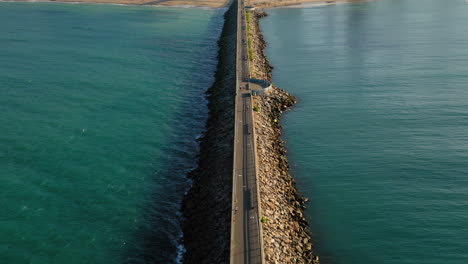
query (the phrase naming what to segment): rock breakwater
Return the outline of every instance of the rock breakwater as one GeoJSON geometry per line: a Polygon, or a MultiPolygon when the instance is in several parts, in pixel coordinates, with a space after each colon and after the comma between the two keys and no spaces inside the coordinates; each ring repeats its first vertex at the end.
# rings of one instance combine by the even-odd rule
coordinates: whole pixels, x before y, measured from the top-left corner
{"type": "MultiPolygon", "coordinates": [[[[263,223],[263,233],[265,256],[265,263],[308,263],[319,264],[319,258],[314,255],[312,241],[308,227],[308,223],[304,215],[304,210],[307,199],[300,196],[295,186],[295,180],[290,174],[285,143],[281,138],[282,129],[279,121],[283,113],[296,103],[296,99],[285,91],[275,86],[266,96],[255,97],[253,104],[259,108],[255,115],[255,122],[258,162],[258,172],[263,223]]],[[[251,13],[249,24],[250,35],[252,43],[253,54],[250,67],[252,77],[266,80],[271,82],[271,67],[264,53],[266,45],[259,27],[258,20],[267,14],[258,10],[251,13]]]]}
{"type": "Polygon", "coordinates": [[[225,22],[218,45],[218,62],[214,84],[207,91],[209,114],[204,135],[200,142],[200,153],[198,167],[188,175],[192,180],[192,185],[184,199],[182,207],[183,218],[182,225],[184,236],[183,242],[186,251],[184,258],[184,264],[223,263],[229,263],[232,183],[234,122],[234,106],[236,90],[235,84],[236,42],[236,4],[232,4],[224,16],[225,22]]]}

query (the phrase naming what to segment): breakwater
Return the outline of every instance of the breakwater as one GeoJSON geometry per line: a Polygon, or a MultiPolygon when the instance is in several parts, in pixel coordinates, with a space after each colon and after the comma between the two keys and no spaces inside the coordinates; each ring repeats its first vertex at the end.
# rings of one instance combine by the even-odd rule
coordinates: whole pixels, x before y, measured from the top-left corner
{"type": "Polygon", "coordinates": [[[218,63],[214,83],[207,91],[209,114],[204,135],[200,141],[200,151],[198,167],[188,175],[192,180],[192,185],[185,197],[182,205],[183,219],[182,227],[184,235],[183,241],[185,248],[184,263],[229,263],[229,252],[231,209],[233,144],[234,130],[234,100],[236,93],[235,67],[236,61],[236,33],[237,5],[231,5],[224,16],[224,26],[219,40],[218,63]]]}
{"type": "MultiPolygon", "coordinates": [[[[234,122],[234,101],[236,93],[235,81],[236,49],[236,2],[225,12],[225,22],[219,42],[218,64],[214,83],[207,91],[209,114],[204,135],[200,141],[200,153],[198,167],[188,175],[193,184],[184,199],[182,207],[183,217],[182,227],[184,234],[183,242],[185,247],[184,263],[229,263],[230,219],[231,214],[234,122]]],[[[255,126],[259,172],[260,199],[262,210],[262,218],[265,263],[319,263],[318,257],[314,255],[312,241],[303,212],[307,200],[299,195],[293,178],[289,173],[289,169],[284,142],[281,138],[281,126],[279,121],[283,112],[296,103],[295,98],[282,89],[273,86],[266,95],[255,97],[254,104],[258,109],[255,114],[255,126]]],[[[267,14],[255,11],[248,20],[253,52],[251,58],[250,69],[252,78],[271,81],[271,67],[263,51],[265,46],[257,20],[267,14]]]]}
{"type": "MultiPolygon", "coordinates": [[[[265,256],[266,263],[319,263],[318,257],[314,255],[312,240],[308,227],[308,223],[303,213],[307,199],[301,196],[295,186],[295,179],[290,175],[288,161],[286,155],[287,153],[284,142],[281,138],[281,130],[280,119],[283,113],[296,103],[296,99],[285,91],[277,87],[273,86],[266,96],[255,96],[254,103],[258,110],[255,114],[255,122],[258,162],[259,169],[258,173],[260,190],[260,199],[263,217],[263,233],[265,256]]],[[[264,53],[266,45],[259,27],[258,20],[267,14],[262,11],[253,11],[249,16],[248,27],[252,51],[250,71],[253,78],[262,79],[271,82],[271,67],[264,53]]]]}

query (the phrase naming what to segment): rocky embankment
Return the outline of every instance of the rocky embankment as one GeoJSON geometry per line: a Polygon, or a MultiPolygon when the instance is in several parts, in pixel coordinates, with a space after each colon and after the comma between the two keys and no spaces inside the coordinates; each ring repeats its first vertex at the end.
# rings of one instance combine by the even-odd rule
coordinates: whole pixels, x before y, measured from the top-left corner
{"type": "Polygon", "coordinates": [[[234,123],[235,76],[236,26],[236,5],[231,5],[230,9],[225,13],[225,21],[219,42],[218,63],[214,84],[207,90],[209,113],[205,133],[200,143],[200,154],[198,168],[191,172],[189,176],[192,180],[192,185],[184,199],[182,209],[184,219],[182,225],[184,236],[184,244],[186,251],[184,258],[184,264],[223,263],[229,263],[231,206],[234,123]]]}
{"type": "MultiPolygon", "coordinates": [[[[255,97],[254,104],[260,109],[255,114],[255,126],[257,146],[259,181],[262,216],[266,218],[266,222],[262,223],[263,229],[264,246],[266,263],[319,263],[318,257],[314,255],[312,243],[307,221],[303,213],[307,199],[300,196],[296,188],[294,179],[289,173],[289,168],[284,141],[280,138],[282,129],[279,121],[283,112],[287,110],[296,103],[295,98],[283,90],[274,86],[267,96],[255,97]]],[[[271,81],[271,67],[264,53],[266,45],[259,27],[258,20],[267,15],[262,11],[253,11],[249,23],[250,36],[252,39],[253,57],[251,61],[251,74],[253,78],[271,81]]]]}

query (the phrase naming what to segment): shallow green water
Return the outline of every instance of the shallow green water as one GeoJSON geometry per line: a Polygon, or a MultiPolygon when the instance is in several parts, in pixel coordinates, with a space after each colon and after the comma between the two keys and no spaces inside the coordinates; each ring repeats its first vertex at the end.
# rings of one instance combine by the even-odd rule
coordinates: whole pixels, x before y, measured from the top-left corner
{"type": "Polygon", "coordinates": [[[216,44],[222,24],[222,10],[185,9],[99,5],[42,4],[26,3],[0,3],[0,258],[0,262],[10,264],[35,263],[173,263],[176,259],[178,238],[180,234],[177,211],[187,183],[184,179],[188,170],[195,165],[197,149],[196,137],[202,132],[206,113],[204,92],[211,83],[216,61],[216,44]]]}
{"type": "Polygon", "coordinates": [[[311,8],[271,10],[261,24],[268,44],[267,53],[274,67],[274,82],[298,97],[299,104],[286,115],[283,123],[291,165],[300,190],[311,199],[307,212],[322,263],[349,264],[432,263],[459,264],[468,263],[468,36],[468,4],[464,1],[417,0],[382,1],[311,8]]]}

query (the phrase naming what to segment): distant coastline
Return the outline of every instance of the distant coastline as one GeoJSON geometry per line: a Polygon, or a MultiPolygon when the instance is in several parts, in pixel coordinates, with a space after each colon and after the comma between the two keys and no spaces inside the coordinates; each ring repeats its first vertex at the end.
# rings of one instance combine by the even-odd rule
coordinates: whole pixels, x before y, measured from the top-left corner
{"type": "MultiPolygon", "coordinates": [[[[148,6],[160,6],[175,7],[188,8],[192,7],[221,8],[228,8],[232,0],[157,0],[153,1],[149,0],[0,0],[0,2],[12,2],[51,3],[55,2],[62,3],[89,3],[104,4],[125,5],[148,6]]],[[[317,6],[335,4],[341,2],[347,2],[370,1],[368,0],[337,0],[333,1],[315,0],[251,0],[246,3],[254,7],[265,8],[273,8],[280,7],[299,8],[313,6],[317,6]]]]}
{"type": "Polygon", "coordinates": [[[369,0],[328,0],[330,1],[324,0],[247,0],[246,3],[251,6],[258,8],[272,8],[281,7],[300,8],[314,6],[330,5],[339,3],[352,2],[360,2],[371,1],[369,0]]]}

